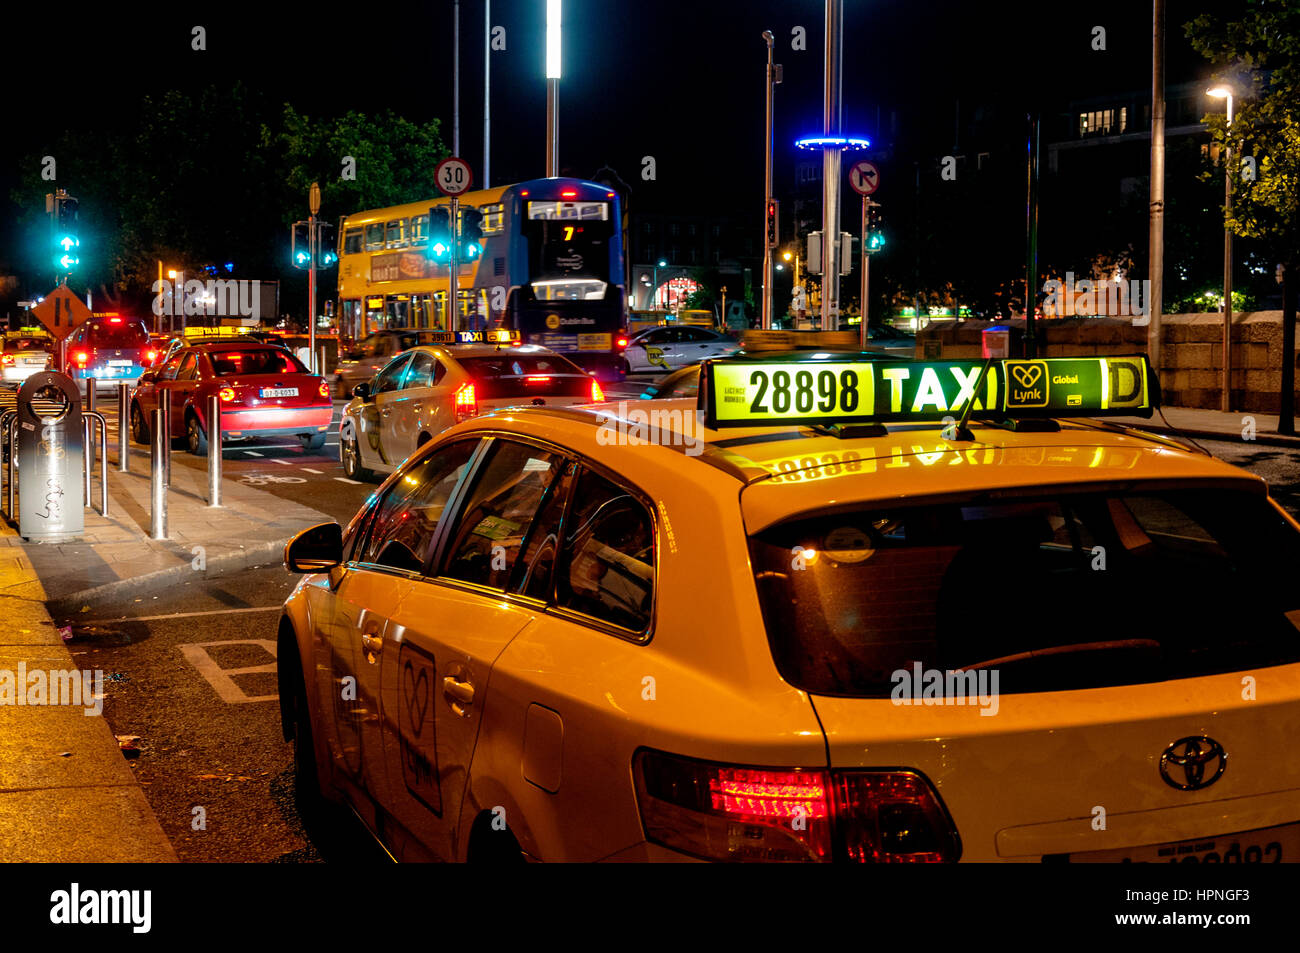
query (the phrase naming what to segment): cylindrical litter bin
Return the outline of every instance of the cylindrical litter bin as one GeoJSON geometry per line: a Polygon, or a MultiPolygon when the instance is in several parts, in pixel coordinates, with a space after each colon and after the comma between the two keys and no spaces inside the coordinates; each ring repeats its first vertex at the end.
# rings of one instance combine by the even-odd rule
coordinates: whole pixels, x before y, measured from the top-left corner
{"type": "Polygon", "coordinates": [[[84,504],[83,484],[84,452],[81,396],[73,379],[59,373],[47,371],[29,376],[17,394],[19,534],[26,539],[40,541],[66,540],[80,536],[84,529],[84,504]]]}

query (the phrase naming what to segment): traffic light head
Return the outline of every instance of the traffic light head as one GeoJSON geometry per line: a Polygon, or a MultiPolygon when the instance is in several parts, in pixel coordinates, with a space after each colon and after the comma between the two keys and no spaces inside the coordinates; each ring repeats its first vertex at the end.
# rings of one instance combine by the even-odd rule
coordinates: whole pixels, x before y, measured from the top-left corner
{"type": "Polygon", "coordinates": [[[461,229],[459,249],[463,260],[472,260],[478,257],[482,251],[482,213],[478,209],[467,206],[461,206],[461,229]]]}
{"type": "Polygon", "coordinates": [[[867,229],[868,252],[873,252],[882,249],[885,244],[885,237],[883,233],[880,207],[872,205],[868,210],[867,229]]]}
{"type": "Polygon", "coordinates": [[[54,197],[53,217],[55,246],[53,260],[56,269],[61,272],[69,272],[79,264],[78,209],[78,200],[69,196],[61,194],[54,197]]]}
{"type": "Polygon", "coordinates": [[[311,265],[311,256],[308,223],[304,222],[297,222],[292,226],[291,237],[291,260],[294,267],[301,269],[308,269],[311,265]]]}
{"type": "Polygon", "coordinates": [[[317,250],[317,263],[319,268],[329,268],[338,263],[338,256],[334,225],[326,223],[318,223],[317,250]]]}
{"type": "Polygon", "coordinates": [[[429,215],[429,233],[428,256],[435,261],[441,262],[449,259],[451,248],[450,221],[449,208],[444,206],[430,208],[429,215]]]}
{"type": "Polygon", "coordinates": [[[773,199],[767,202],[766,211],[766,240],[769,248],[774,248],[778,245],[779,229],[779,204],[777,200],[773,199]]]}

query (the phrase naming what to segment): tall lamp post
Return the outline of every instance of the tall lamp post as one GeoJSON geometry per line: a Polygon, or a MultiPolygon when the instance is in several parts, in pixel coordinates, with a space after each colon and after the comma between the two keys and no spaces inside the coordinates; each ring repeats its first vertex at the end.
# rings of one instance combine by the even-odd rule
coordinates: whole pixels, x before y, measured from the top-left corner
{"type": "Polygon", "coordinates": [[[771,329],[773,312],[773,253],[779,236],[773,233],[773,125],[773,102],[774,86],[782,81],[781,67],[773,64],[774,35],[765,29],[761,34],[767,46],[766,80],[765,165],[765,207],[763,286],[761,308],[761,327],[765,330],[771,329]]]}
{"type": "Polygon", "coordinates": [[[546,174],[547,178],[558,176],[558,84],[561,74],[561,0],[547,0],[546,41],[547,117],[546,127],[547,133],[547,147],[546,174]]]}
{"type": "MultiPolygon", "coordinates": [[[[1223,315],[1223,353],[1221,411],[1230,412],[1231,384],[1232,261],[1232,233],[1225,223],[1224,234],[1223,315]]],[[[1213,98],[1226,100],[1226,123],[1224,151],[1225,189],[1225,211],[1230,214],[1232,207],[1232,192],[1231,169],[1232,152],[1230,135],[1233,119],[1234,91],[1230,86],[1220,84],[1207,90],[1207,95],[1213,98]]]]}
{"type": "MultiPolygon", "coordinates": [[[[656,263],[653,269],[653,285],[651,291],[651,310],[655,310],[657,302],[657,298],[659,285],[658,280],[658,270],[668,266],[668,262],[663,259],[659,259],[656,263]]],[[[668,298],[665,294],[665,312],[667,311],[668,305],[668,298]]]]}

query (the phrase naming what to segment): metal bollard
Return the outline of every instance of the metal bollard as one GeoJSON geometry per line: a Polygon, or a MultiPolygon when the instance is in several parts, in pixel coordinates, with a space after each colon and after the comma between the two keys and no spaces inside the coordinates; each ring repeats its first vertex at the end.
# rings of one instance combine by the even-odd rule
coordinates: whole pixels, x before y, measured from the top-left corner
{"type": "MultiPolygon", "coordinates": [[[[85,439],[84,446],[87,473],[93,472],[96,450],[94,429],[87,424],[84,430],[85,439]]],[[[96,408],[95,404],[96,396],[97,382],[95,378],[85,378],[86,392],[83,408],[83,413],[94,413],[96,408]]],[[[89,478],[87,476],[85,503],[90,506],[90,487],[89,478]]],[[[107,452],[106,446],[102,451],[107,452]]]]}
{"type": "Polygon", "coordinates": [[[220,400],[218,395],[210,395],[208,405],[207,437],[208,441],[208,507],[221,507],[222,450],[220,400]]]}
{"type": "Polygon", "coordinates": [[[319,364],[317,372],[320,376],[325,377],[327,364],[326,357],[326,345],[320,345],[319,350],[319,364]]]}
{"type": "Polygon", "coordinates": [[[92,476],[94,464],[94,454],[92,418],[88,413],[84,413],[82,419],[84,458],[83,476],[84,480],[84,494],[83,498],[85,506],[91,506],[92,484],[92,476]]]}
{"type": "Polygon", "coordinates": [[[161,421],[162,433],[166,436],[163,442],[162,465],[164,484],[169,486],[171,466],[170,454],[171,446],[171,391],[167,389],[159,389],[159,410],[161,414],[161,421]]]}
{"type": "Polygon", "coordinates": [[[119,419],[118,452],[119,456],[118,469],[122,472],[129,472],[130,446],[129,413],[129,399],[130,385],[125,382],[120,382],[118,390],[118,413],[119,419]]]}
{"type": "Polygon", "coordinates": [[[152,413],[152,433],[150,461],[151,465],[150,487],[151,491],[151,538],[156,540],[167,539],[166,486],[163,472],[166,449],[170,445],[162,428],[163,410],[157,410],[152,413]]]}
{"type": "Polygon", "coordinates": [[[7,488],[7,512],[10,519],[16,523],[19,519],[14,507],[15,487],[17,442],[16,438],[17,426],[17,413],[8,420],[5,438],[8,444],[8,458],[6,462],[7,488]]]}

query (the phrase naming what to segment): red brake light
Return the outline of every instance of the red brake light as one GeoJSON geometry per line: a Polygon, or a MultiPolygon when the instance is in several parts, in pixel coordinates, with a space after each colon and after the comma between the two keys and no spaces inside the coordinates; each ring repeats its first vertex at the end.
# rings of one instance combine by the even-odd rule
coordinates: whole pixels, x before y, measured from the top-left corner
{"type": "Polygon", "coordinates": [[[13,365],[15,359],[13,354],[9,353],[0,354],[0,363],[7,366],[9,365],[13,365]]]}
{"type": "Polygon", "coordinates": [[[725,766],[642,749],[633,760],[638,802],[649,839],[665,846],[714,860],[827,861],[838,858],[859,862],[949,863],[958,859],[959,843],[953,823],[930,784],[914,771],[826,771],[813,769],[725,766]]]}
{"type": "Polygon", "coordinates": [[[625,348],[628,344],[628,339],[625,337],[620,337],[616,339],[615,344],[617,348],[625,348]]]}
{"type": "Polygon", "coordinates": [[[322,380],[318,390],[319,395],[323,398],[330,398],[330,391],[328,382],[322,380]]]}
{"type": "Polygon", "coordinates": [[[477,404],[474,383],[467,382],[463,384],[455,391],[454,402],[455,418],[457,422],[475,416],[477,412],[477,404]]]}
{"type": "Polygon", "coordinates": [[[602,402],[606,399],[602,389],[597,381],[593,379],[591,382],[591,402],[602,402]]]}
{"type": "Polygon", "coordinates": [[[87,363],[89,356],[87,352],[83,351],[79,351],[74,354],[74,360],[79,364],[83,365],[87,363]]]}
{"type": "Polygon", "coordinates": [[[146,360],[151,364],[155,361],[158,355],[157,351],[152,349],[146,352],[146,360]]]}
{"type": "Polygon", "coordinates": [[[235,400],[235,393],[232,387],[224,387],[219,390],[219,399],[224,402],[229,402],[235,400]]]}
{"type": "Polygon", "coordinates": [[[570,190],[562,190],[561,194],[563,198],[575,198],[577,194],[576,190],[568,189],[570,190]]]}
{"type": "Polygon", "coordinates": [[[545,383],[551,380],[550,376],[546,375],[531,375],[525,377],[525,383],[545,383]]]}
{"type": "Polygon", "coordinates": [[[109,323],[118,324],[122,323],[122,319],[119,317],[113,317],[109,319],[109,323]]]}

